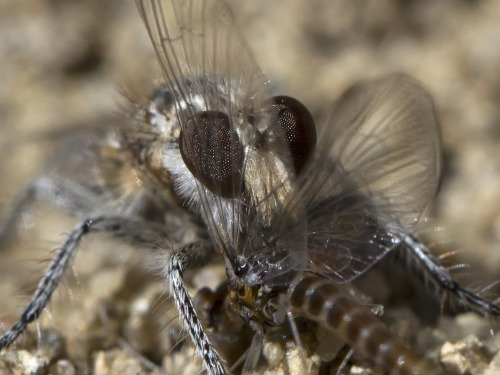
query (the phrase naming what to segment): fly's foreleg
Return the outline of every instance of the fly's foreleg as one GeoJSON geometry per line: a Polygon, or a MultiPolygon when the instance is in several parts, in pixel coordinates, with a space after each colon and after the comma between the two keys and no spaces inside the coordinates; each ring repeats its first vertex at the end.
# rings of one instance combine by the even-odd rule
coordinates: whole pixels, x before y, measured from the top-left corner
{"type": "Polygon", "coordinates": [[[180,315],[179,318],[189,333],[194,344],[197,352],[203,363],[205,369],[209,375],[223,375],[228,373],[219,354],[218,354],[203,328],[185,284],[183,278],[184,271],[191,266],[199,262],[200,258],[204,258],[210,249],[205,242],[197,242],[185,246],[177,250],[170,256],[165,272],[165,276],[169,282],[170,292],[174,300],[180,315]]]}

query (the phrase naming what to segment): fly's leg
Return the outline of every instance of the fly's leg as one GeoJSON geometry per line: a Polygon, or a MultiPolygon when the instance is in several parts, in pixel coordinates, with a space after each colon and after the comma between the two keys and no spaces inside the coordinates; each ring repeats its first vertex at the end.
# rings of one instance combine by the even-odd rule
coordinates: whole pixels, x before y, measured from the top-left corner
{"type": "Polygon", "coordinates": [[[2,249],[9,243],[16,232],[17,226],[23,212],[25,212],[27,208],[31,207],[35,200],[36,190],[35,182],[27,187],[11,206],[8,213],[4,212],[2,216],[0,216],[0,249],[2,249]]]}
{"type": "Polygon", "coordinates": [[[41,177],[29,184],[17,198],[6,213],[0,217],[0,249],[4,248],[16,233],[16,228],[24,213],[30,210],[34,203],[40,200],[47,201],[71,215],[79,214],[88,217],[91,213],[91,207],[99,206],[100,199],[87,189],[70,181],[55,179],[47,177],[41,177]]]}
{"type": "Polygon", "coordinates": [[[86,220],[74,228],[62,245],[47,268],[33,295],[27,308],[26,308],[19,321],[13,325],[11,329],[0,338],[0,350],[10,345],[18,336],[24,332],[28,324],[37,319],[47,304],[58,285],[64,273],[75,254],[82,238],[89,233],[104,232],[116,238],[124,240],[135,245],[153,249],[164,247],[166,234],[164,230],[160,227],[150,223],[119,217],[108,217],[102,216],[86,220]]]}
{"type": "Polygon", "coordinates": [[[175,251],[170,257],[166,268],[165,277],[169,280],[170,293],[173,297],[179,314],[179,318],[189,333],[199,356],[202,360],[205,369],[209,375],[223,375],[228,373],[220,356],[215,349],[204,330],[193,305],[193,303],[183,279],[183,274],[187,268],[191,267],[205,258],[208,253],[209,248],[204,242],[196,242],[183,247],[175,251]]]}
{"type": "MultiPolygon", "coordinates": [[[[28,212],[36,202],[41,201],[48,202],[70,216],[82,219],[90,217],[104,216],[103,211],[109,214],[105,216],[112,216],[108,212],[119,212],[123,217],[131,216],[130,212],[137,216],[142,215],[141,210],[147,204],[143,194],[137,194],[131,201],[127,201],[126,207],[107,203],[103,197],[82,185],[71,180],[49,177],[41,177],[29,184],[11,206],[9,212],[0,217],[0,251],[4,248],[16,233],[17,227],[24,213],[28,212]]],[[[165,222],[165,226],[151,224],[160,234],[167,226],[170,237],[181,243],[188,243],[194,241],[198,236],[200,229],[199,225],[192,221],[192,216],[186,211],[168,207],[168,210],[161,210],[161,216],[155,220],[165,222]]],[[[133,226],[130,233],[135,233],[133,226]]],[[[146,234],[152,231],[146,229],[146,234]]],[[[130,241],[135,244],[134,239],[130,241]]],[[[146,213],[143,217],[148,217],[146,213]]],[[[138,239],[142,236],[138,235],[138,239]]]]}
{"type": "Polygon", "coordinates": [[[330,280],[313,275],[303,275],[295,279],[288,291],[288,299],[290,307],[293,313],[301,315],[313,320],[330,330],[352,347],[354,351],[372,360],[383,367],[393,375],[432,375],[443,374],[443,370],[439,366],[420,357],[407,347],[402,340],[394,334],[364,306],[350,296],[344,293],[330,280]]]}
{"type": "Polygon", "coordinates": [[[261,325],[255,322],[251,322],[251,327],[255,332],[250,346],[247,352],[247,356],[242,370],[242,375],[250,375],[254,373],[257,366],[257,364],[262,352],[264,343],[264,334],[261,325]]]}
{"type": "Polygon", "coordinates": [[[425,245],[412,236],[409,236],[404,239],[404,244],[406,245],[406,249],[409,253],[410,259],[417,263],[411,267],[413,272],[418,273],[422,276],[439,292],[443,293],[448,297],[480,313],[500,317],[500,306],[485,298],[461,287],[453,278],[447,270],[438,263],[425,245]]]}

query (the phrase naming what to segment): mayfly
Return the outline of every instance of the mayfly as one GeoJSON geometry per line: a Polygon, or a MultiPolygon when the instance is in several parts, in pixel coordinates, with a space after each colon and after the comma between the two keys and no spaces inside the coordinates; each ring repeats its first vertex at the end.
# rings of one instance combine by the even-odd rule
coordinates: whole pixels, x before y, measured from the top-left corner
{"type": "Polygon", "coordinates": [[[221,375],[229,371],[202,324],[182,277],[186,269],[203,264],[215,251],[225,262],[228,281],[222,301],[231,313],[256,332],[243,371],[253,371],[267,328],[289,324],[297,342],[301,342],[294,318],[301,317],[319,324],[357,351],[394,374],[438,374],[444,371],[437,365],[416,355],[378,320],[371,311],[344,291],[341,286],[359,277],[392,250],[402,248],[431,283],[453,299],[488,315],[500,315],[500,307],[460,287],[411,233],[425,207],[437,190],[441,167],[440,134],[431,97],[415,80],[403,75],[393,75],[358,83],[346,91],[335,103],[326,121],[317,127],[307,108],[293,97],[273,96],[268,82],[239,31],[227,5],[222,0],[136,0],[163,71],[164,83],[146,103],[139,103],[129,122],[105,137],[87,140],[83,158],[77,158],[84,178],[67,179],[60,170],[36,179],[14,205],[11,215],[2,223],[0,240],[6,242],[21,214],[37,198],[46,198],[64,210],[84,219],[69,235],[53,258],[20,320],[0,338],[0,349],[11,345],[42,312],[75,254],[82,238],[88,234],[102,232],[136,246],[162,252],[167,257],[163,271],[182,321],[208,374],[221,375]],[[117,184],[121,171],[133,171],[142,188],[119,190],[117,184]]]}

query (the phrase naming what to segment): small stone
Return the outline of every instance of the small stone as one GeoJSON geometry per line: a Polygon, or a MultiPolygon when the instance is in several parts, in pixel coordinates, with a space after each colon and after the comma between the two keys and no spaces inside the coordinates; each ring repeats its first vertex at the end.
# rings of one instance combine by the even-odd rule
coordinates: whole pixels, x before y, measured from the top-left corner
{"type": "Polygon", "coordinates": [[[62,360],[57,361],[56,366],[56,375],[74,375],[75,373],[75,367],[67,360],[64,359],[62,360]]]}
{"type": "Polygon", "coordinates": [[[128,318],[125,322],[123,335],[128,344],[136,350],[142,353],[146,353],[151,360],[159,362],[165,354],[171,351],[173,346],[178,343],[179,333],[181,329],[177,315],[177,310],[170,305],[171,301],[167,301],[165,297],[165,287],[159,283],[153,283],[145,288],[142,292],[131,301],[128,318]]]}
{"type": "Polygon", "coordinates": [[[484,375],[495,375],[500,374],[500,353],[499,351],[490,362],[488,366],[488,367],[484,373],[484,375]]]}
{"type": "Polygon", "coordinates": [[[21,350],[17,352],[17,360],[14,362],[16,366],[20,371],[19,373],[25,375],[38,375],[44,374],[49,362],[47,358],[35,355],[33,355],[29,352],[25,350],[21,350]]]}
{"type": "Polygon", "coordinates": [[[100,351],[96,356],[94,362],[94,375],[140,375],[149,373],[149,371],[141,364],[140,357],[132,356],[127,352],[119,349],[115,349],[108,351],[100,351]]]}
{"type": "Polygon", "coordinates": [[[201,371],[202,367],[201,361],[195,351],[193,347],[186,345],[179,351],[172,352],[165,356],[163,360],[162,367],[164,373],[169,374],[185,375],[202,373],[204,371],[201,371]]]}
{"type": "Polygon", "coordinates": [[[318,374],[320,361],[319,356],[316,355],[311,357],[307,357],[307,355],[303,349],[298,347],[294,342],[288,342],[286,346],[286,361],[288,366],[289,374],[292,375],[300,375],[307,374],[314,375],[318,374]]]}
{"type": "Polygon", "coordinates": [[[477,374],[483,374],[487,367],[489,361],[486,355],[484,345],[475,336],[471,335],[466,337],[466,338],[455,343],[446,342],[441,349],[441,361],[446,369],[450,371],[462,374],[464,373],[477,374]]]}
{"type": "Polygon", "coordinates": [[[369,369],[368,369],[355,365],[353,365],[350,370],[350,375],[371,375],[374,373],[369,369]]]}
{"type": "Polygon", "coordinates": [[[284,352],[282,347],[279,343],[275,342],[268,342],[264,344],[263,351],[263,355],[267,362],[270,367],[277,367],[284,357],[284,352]]]}

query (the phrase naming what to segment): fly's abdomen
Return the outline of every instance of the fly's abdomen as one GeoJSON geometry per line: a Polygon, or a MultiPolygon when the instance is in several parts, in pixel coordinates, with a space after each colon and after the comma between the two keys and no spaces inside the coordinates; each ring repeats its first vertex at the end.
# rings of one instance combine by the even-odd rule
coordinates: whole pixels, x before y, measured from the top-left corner
{"type": "Polygon", "coordinates": [[[349,345],[358,353],[371,359],[394,375],[442,374],[443,370],[439,366],[420,357],[407,347],[401,339],[393,333],[364,306],[358,302],[352,297],[344,293],[329,280],[313,275],[305,275],[295,280],[290,287],[288,294],[289,301],[292,311],[315,321],[330,330],[349,345]]]}

